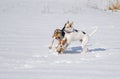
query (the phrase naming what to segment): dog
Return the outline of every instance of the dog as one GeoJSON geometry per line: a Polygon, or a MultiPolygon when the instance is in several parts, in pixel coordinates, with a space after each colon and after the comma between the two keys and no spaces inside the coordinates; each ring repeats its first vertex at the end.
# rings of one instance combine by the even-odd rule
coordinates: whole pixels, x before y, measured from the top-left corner
{"type": "Polygon", "coordinates": [[[77,30],[73,28],[73,22],[69,22],[69,20],[64,27],[65,36],[64,37],[59,44],[57,48],[56,47],[57,52],[62,53],[60,52],[64,52],[65,49],[69,46],[72,41],[80,41],[81,42],[82,52],[85,53],[88,51],[87,44],[89,39],[96,31],[96,30],[91,33],[90,35],[86,34],[86,32],[77,30]]]}
{"type": "Polygon", "coordinates": [[[61,43],[61,42],[65,35],[64,29],[66,25],[66,23],[62,29],[56,29],[54,32],[54,33],[52,37],[53,39],[49,47],[49,49],[53,49],[52,48],[54,41],[54,40],[58,40],[58,45],[55,47],[58,48],[58,47],[61,43]]]}

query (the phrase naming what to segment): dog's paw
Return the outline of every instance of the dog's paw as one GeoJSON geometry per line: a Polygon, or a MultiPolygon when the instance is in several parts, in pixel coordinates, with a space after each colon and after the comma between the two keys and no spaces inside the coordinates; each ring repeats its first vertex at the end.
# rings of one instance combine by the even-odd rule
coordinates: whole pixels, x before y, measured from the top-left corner
{"type": "Polygon", "coordinates": [[[52,47],[50,46],[47,48],[52,49],[52,47]]]}
{"type": "Polygon", "coordinates": [[[84,51],[83,49],[81,53],[87,53],[88,52],[88,48],[87,47],[84,51]]]}

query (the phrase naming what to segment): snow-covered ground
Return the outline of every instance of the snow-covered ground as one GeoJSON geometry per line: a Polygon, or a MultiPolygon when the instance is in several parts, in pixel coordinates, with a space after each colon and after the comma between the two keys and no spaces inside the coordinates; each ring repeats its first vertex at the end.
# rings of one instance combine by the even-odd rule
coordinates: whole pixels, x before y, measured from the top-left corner
{"type": "Polygon", "coordinates": [[[120,34],[120,12],[116,12],[104,11],[105,7],[109,3],[104,2],[104,0],[97,0],[83,0],[46,0],[1,0],[0,3],[0,79],[63,79],[61,78],[70,79],[120,79],[120,34]],[[52,39],[52,34],[56,28],[62,28],[68,20],[74,22],[74,27],[77,29],[86,31],[88,34],[92,32],[95,27],[99,27],[97,31],[91,38],[88,44],[89,52],[87,53],[80,53],[81,51],[80,43],[76,41],[72,43],[64,53],[59,55],[54,51],[54,47],[52,50],[47,49],[52,39]],[[97,5],[97,9],[93,7],[97,5]],[[99,7],[100,3],[103,5],[99,7]]]}

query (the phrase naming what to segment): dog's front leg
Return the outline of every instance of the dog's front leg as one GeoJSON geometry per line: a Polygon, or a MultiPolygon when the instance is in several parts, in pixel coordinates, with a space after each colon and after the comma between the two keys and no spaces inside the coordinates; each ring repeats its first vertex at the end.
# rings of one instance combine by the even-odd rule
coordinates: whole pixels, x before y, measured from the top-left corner
{"type": "Polygon", "coordinates": [[[88,50],[87,46],[85,45],[86,46],[82,46],[82,53],[86,53],[88,50]]]}
{"type": "Polygon", "coordinates": [[[62,40],[62,45],[63,51],[61,52],[65,52],[64,51],[68,46],[69,44],[67,38],[64,38],[63,42],[62,40]]]}
{"type": "Polygon", "coordinates": [[[86,53],[88,50],[87,45],[88,41],[88,37],[87,36],[83,38],[85,39],[82,40],[82,53],[86,53]]]}
{"type": "Polygon", "coordinates": [[[61,52],[65,52],[64,51],[69,45],[67,42],[63,47],[63,51],[61,52]]]}
{"type": "Polygon", "coordinates": [[[59,40],[58,45],[57,44],[56,49],[58,48],[61,43],[61,40],[59,40]]]}
{"type": "Polygon", "coordinates": [[[53,39],[49,47],[49,49],[51,49],[53,45],[55,39],[53,37],[53,39]]]}
{"type": "Polygon", "coordinates": [[[66,44],[64,48],[65,49],[70,45],[67,43],[66,44]]]}

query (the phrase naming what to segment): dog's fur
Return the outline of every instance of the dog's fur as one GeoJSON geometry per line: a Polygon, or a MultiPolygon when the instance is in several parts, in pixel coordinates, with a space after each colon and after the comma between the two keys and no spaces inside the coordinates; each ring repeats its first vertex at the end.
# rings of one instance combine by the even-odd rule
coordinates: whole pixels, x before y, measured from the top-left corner
{"type": "Polygon", "coordinates": [[[58,40],[58,44],[56,48],[58,48],[58,47],[61,43],[61,42],[65,35],[64,29],[66,25],[66,23],[63,28],[60,30],[61,29],[56,29],[54,32],[53,36],[52,37],[53,39],[49,47],[49,49],[51,49],[53,45],[55,39],[58,40]]]}
{"type": "Polygon", "coordinates": [[[84,52],[84,53],[88,51],[87,45],[89,38],[93,33],[91,35],[87,35],[85,32],[81,31],[79,31],[73,28],[73,22],[69,22],[69,20],[64,27],[65,36],[64,37],[59,44],[59,45],[56,49],[60,54],[60,52],[64,52],[64,51],[72,41],[80,41],[81,42],[82,52],[84,52]]]}
{"type": "Polygon", "coordinates": [[[56,48],[56,51],[59,53],[63,53],[65,49],[66,48],[61,47],[67,43],[67,39],[63,39],[65,40],[61,40],[56,48]]]}
{"type": "MultiPolygon", "coordinates": [[[[49,49],[51,49],[53,45],[55,39],[58,40],[58,44],[59,46],[60,42],[63,38],[64,36],[64,32],[62,35],[62,30],[58,29],[57,28],[54,32],[54,33],[52,37],[53,39],[49,47],[49,49]]],[[[56,49],[58,47],[57,45],[56,49]]]]}

